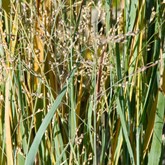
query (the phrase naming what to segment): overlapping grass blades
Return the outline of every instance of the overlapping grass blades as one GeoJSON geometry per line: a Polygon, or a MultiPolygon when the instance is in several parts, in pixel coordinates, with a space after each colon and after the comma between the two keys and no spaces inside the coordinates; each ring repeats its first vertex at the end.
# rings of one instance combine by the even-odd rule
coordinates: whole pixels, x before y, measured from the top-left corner
{"type": "Polygon", "coordinates": [[[148,164],[153,164],[151,165],[158,164],[159,164],[161,155],[162,141],[162,137],[163,121],[165,105],[165,99],[164,95],[160,92],[159,91],[158,97],[158,101],[156,114],[155,121],[153,136],[151,147],[151,150],[149,154],[149,159],[148,164]]]}
{"type": "Polygon", "coordinates": [[[54,115],[57,110],[58,106],[60,105],[69,85],[71,80],[74,75],[75,69],[71,72],[71,74],[68,80],[68,84],[65,85],[55,101],[54,102],[52,106],[47,114],[43,120],[41,125],[37,133],[36,134],[36,135],[32,144],[27,155],[25,162],[26,165],[29,165],[34,163],[35,157],[37,153],[39,145],[44,134],[54,115]]]}
{"type": "Polygon", "coordinates": [[[98,165],[109,164],[113,165],[124,164],[161,164],[163,157],[162,130],[164,122],[164,114],[165,110],[164,99],[165,88],[164,49],[165,21],[164,0],[145,1],[111,0],[101,1],[75,0],[46,0],[41,2],[40,0],[16,1],[1,1],[0,20],[0,164],[63,164],[67,165],[78,164],[93,164],[98,165]]]}

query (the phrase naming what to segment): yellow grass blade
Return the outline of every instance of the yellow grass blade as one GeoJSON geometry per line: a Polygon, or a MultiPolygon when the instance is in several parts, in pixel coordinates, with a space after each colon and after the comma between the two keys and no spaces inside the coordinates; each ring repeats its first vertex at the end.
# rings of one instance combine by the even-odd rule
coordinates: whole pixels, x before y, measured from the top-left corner
{"type": "Polygon", "coordinates": [[[13,157],[12,152],[13,154],[12,145],[11,133],[10,122],[10,115],[11,111],[10,102],[11,96],[10,98],[11,83],[10,85],[11,81],[9,75],[6,82],[5,91],[5,130],[6,146],[7,162],[8,165],[13,165],[13,157]]]}
{"type": "Polygon", "coordinates": [[[12,24],[12,28],[11,33],[12,31],[10,38],[10,46],[11,56],[14,56],[15,48],[17,40],[18,26],[18,17],[19,7],[19,3],[15,6],[17,7],[13,7],[14,12],[15,14],[14,19],[12,24]]]}

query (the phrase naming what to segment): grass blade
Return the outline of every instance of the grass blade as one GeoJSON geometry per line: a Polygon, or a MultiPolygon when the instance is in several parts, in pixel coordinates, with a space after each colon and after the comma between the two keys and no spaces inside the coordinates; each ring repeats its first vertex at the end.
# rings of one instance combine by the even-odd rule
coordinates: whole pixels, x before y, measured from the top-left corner
{"type": "Polygon", "coordinates": [[[6,91],[5,96],[6,94],[5,103],[5,124],[6,140],[6,148],[7,160],[7,164],[9,165],[9,164],[13,165],[13,161],[12,148],[11,131],[10,124],[10,115],[11,111],[10,102],[10,95],[11,85],[10,81],[11,81],[9,76],[9,74],[7,79],[5,91],[6,91]]]}
{"type": "Polygon", "coordinates": [[[119,100],[118,98],[118,103],[117,110],[120,117],[122,127],[124,136],[128,150],[128,151],[130,155],[130,159],[132,164],[135,164],[134,157],[131,145],[129,138],[129,135],[127,130],[125,118],[121,108],[121,105],[119,100]]]}
{"type": "MultiPolygon", "coordinates": [[[[44,134],[48,126],[51,121],[52,117],[53,119],[54,114],[56,111],[61,102],[63,97],[65,94],[67,90],[67,83],[63,88],[61,92],[58,96],[54,103],[53,103],[52,107],[48,113],[45,117],[36,135],[32,144],[28,153],[25,161],[25,165],[29,165],[33,164],[34,160],[35,160],[35,156],[36,156],[39,145],[44,134]]],[[[74,69],[71,74],[69,79],[68,82],[69,83],[74,74],[75,70],[76,69],[74,69]]]]}
{"type": "Polygon", "coordinates": [[[160,161],[161,152],[162,142],[162,133],[163,125],[163,121],[165,106],[165,95],[164,97],[163,93],[159,92],[158,97],[157,111],[155,120],[154,131],[152,143],[151,148],[151,152],[150,150],[148,165],[158,165],[160,161]]]}

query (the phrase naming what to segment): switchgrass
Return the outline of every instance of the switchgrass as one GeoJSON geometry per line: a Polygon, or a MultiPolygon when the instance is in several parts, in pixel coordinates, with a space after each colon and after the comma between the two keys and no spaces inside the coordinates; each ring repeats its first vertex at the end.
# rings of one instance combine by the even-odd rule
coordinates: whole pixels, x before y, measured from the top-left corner
{"type": "Polygon", "coordinates": [[[165,4],[163,0],[143,1],[125,1],[112,0],[101,1],[47,0],[43,1],[25,0],[13,1],[0,1],[0,118],[0,164],[21,164],[62,164],[66,165],[79,164],[92,164],[97,165],[112,164],[116,165],[121,164],[151,164],[155,165],[163,163],[164,151],[165,146],[163,128],[165,117],[165,70],[164,61],[165,55],[164,48],[165,24],[164,20],[165,12],[164,8],[165,4]]]}

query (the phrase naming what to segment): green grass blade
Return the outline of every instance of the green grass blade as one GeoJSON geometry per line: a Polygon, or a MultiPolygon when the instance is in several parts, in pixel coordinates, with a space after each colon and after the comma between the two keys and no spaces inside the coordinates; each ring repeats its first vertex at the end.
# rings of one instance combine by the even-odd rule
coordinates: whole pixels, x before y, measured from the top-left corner
{"type": "Polygon", "coordinates": [[[163,125],[163,121],[165,106],[165,95],[164,97],[163,93],[159,92],[158,98],[157,111],[155,120],[154,131],[152,143],[151,148],[151,152],[150,150],[148,165],[158,165],[160,161],[161,152],[162,144],[162,133],[163,125]]]}
{"type": "MultiPolygon", "coordinates": [[[[48,113],[45,117],[36,135],[32,144],[28,153],[25,161],[25,165],[29,165],[33,164],[34,160],[35,160],[35,156],[36,156],[39,145],[44,134],[48,126],[51,121],[52,117],[53,119],[54,114],[56,111],[61,102],[63,97],[65,94],[67,90],[67,85],[69,84],[66,84],[63,88],[61,92],[58,96],[54,103],[53,103],[52,107],[48,113]]],[[[68,78],[68,83],[69,83],[74,74],[75,70],[76,69],[74,69],[71,74],[69,80],[68,78]]]]}
{"type": "Polygon", "coordinates": [[[125,118],[121,108],[120,100],[118,98],[117,102],[118,102],[117,106],[117,110],[120,117],[122,127],[124,136],[128,150],[128,151],[130,155],[130,159],[133,165],[134,164],[135,164],[133,152],[129,138],[129,135],[127,129],[125,118]]]}

